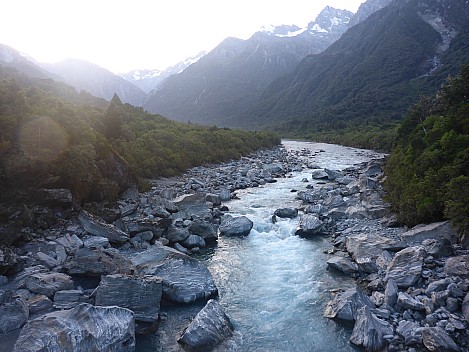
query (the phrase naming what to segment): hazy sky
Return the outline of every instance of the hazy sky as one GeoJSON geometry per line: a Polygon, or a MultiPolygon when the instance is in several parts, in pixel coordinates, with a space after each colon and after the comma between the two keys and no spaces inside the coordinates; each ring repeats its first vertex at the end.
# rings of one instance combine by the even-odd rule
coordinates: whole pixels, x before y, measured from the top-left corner
{"type": "Polygon", "coordinates": [[[295,24],[303,27],[315,18],[326,5],[355,12],[364,0],[189,0],[1,0],[0,31],[0,43],[8,45],[42,62],[56,62],[68,57],[82,59],[95,63],[116,73],[145,68],[154,69],[163,69],[203,50],[210,51],[225,38],[230,36],[247,39],[263,25],[295,24]]]}

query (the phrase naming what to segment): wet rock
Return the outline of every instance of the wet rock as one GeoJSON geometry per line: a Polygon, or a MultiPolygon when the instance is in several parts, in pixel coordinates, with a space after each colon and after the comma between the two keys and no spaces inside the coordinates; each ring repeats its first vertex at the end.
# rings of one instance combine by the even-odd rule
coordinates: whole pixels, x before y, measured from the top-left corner
{"type": "Polygon", "coordinates": [[[346,248],[349,253],[357,264],[360,270],[367,273],[377,272],[380,269],[376,263],[377,258],[383,253],[383,247],[392,244],[392,240],[382,236],[371,234],[360,234],[356,235],[348,236],[346,240],[346,248]]]}
{"type": "Polygon", "coordinates": [[[103,276],[96,292],[96,306],[117,306],[130,309],[134,312],[135,320],[147,322],[156,322],[158,317],[162,292],[162,282],[160,278],[152,276],[140,277],[135,277],[117,274],[113,275],[103,276]]]}
{"type": "Polygon", "coordinates": [[[312,214],[305,214],[300,217],[300,220],[297,228],[295,234],[299,236],[305,237],[315,235],[322,233],[323,229],[323,222],[316,216],[312,214]]]}
{"type": "Polygon", "coordinates": [[[398,325],[396,331],[399,335],[403,337],[405,345],[413,345],[422,343],[422,334],[423,328],[417,323],[411,321],[401,320],[398,325]]]}
{"type": "Polygon", "coordinates": [[[250,232],[253,226],[253,222],[245,216],[239,217],[226,217],[220,225],[219,230],[221,235],[228,236],[247,236],[250,232]]]}
{"type": "Polygon", "coordinates": [[[217,232],[215,228],[211,223],[203,221],[195,221],[189,226],[189,230],[192,234],[197,235],[201,237],[207,242],[212,242],[217,240],[218,238],[217,232]]]}
{"type": "Polygon", "coordinates": [[[160,246],[155,245],[143,252],[139,253],[132,257],[132,261],[135,267],[136,273],[140,275],[152,275],[161,277],[163,281],[163,296],[170,301],[184,303],[190,303],[200,299],[207,299],[217,294],[218,292],[210,272],[204,264],[197,260],[181,253],[168,247],[160,246]]]}
{"type": "Polygon", "coordinates": [[[324,316],[328,318],[335,319],[352,322],[356,320],[358,308],[359,309],[364,306],[367,306],[374,309],[374,305],[368,297],[367,295],[357,288],[353,288],[338,294],[327,305],[324,314],[324,316]]]}
{"type": "Polygon", "coordinates": [[[65,271],[71,275],[75,275],[98,276],[119,273],[126,274],[130,272],[131,268],[131,261],[125,257],[117,250],[113,248],[105,249],[97,248],[93,249],[89,248],[82,248],[77,251],[75,256],[68,258],[64,265],[65,271]]]}
{"type": "Polygon", "coordinates": [[[0,291],[0,334],[4,334],[17,329],[24,325],[28,319],[29,315],[29,311],[28,306],[25,300],[19,297],[15,297],[13,291],[10,290],[0,291]]]}
{"type": "Polygon", "coordinates": [[[423,329],[422,336],[422,340],[425,347],[430,351],[441,352],[439,351],[452,352],[457,352],[462,351],[455,343],[452,339],[442,328],[436,327],[429,327],[423,329]]]}
{"type": "Polygon", "coordinates": [[[350,340],[354,344],[358,346],[362,346],[369,351],[380,351],[384,349],[387,344],[383,337],[386,336],[393,335],[393,330],[392,325],[385,321],[380,319],[374,314],[368,306],[358,309],[356,320],[350,340]]]}
{"type": "Polygon", "coordinates": [[[74,284],[70,276],[62,273],[52,272],[47,273],[39,273],[33,274],[26,278],[25,283],[26,288],[29,289],[32,293],[42,294],[52,299],[56,291],[73,289],[74,284]]]}
{"type": "Polygon", "coordinates": [[[47,351],[51,352],[74,351],[110,351],[131,352],[135,350],[135,327],[133,313],[128,309],[116,307],[95,307],[84,303],[72,309],[49,313],[39,318],[29,321],[22,330],[14,348],[13,352],[21,352],[25,351],[34,352],[47,351]]]}
{"type": "Polygon", "coordinates": [[[449,221],[445,221],[426,225],[418,225],[408,231],[401,234],[400,237],[401,239],[411,245],[418,244],[422,243],[422,241],[430,239],[435,240],[446,239],[450,241],[454,241],[457,237],[457,233],[455,231],[451,226],[449,221]]]}
{"type": "Polygon", "coordinates": [[[206,245],[205,240],[201,237],[200,236],[191,234],[181,243],[183,246],[189,249],[191,249],[195,247],[205,247],[206,245]]]}
{"type": "Polygon", "coordinates": [[[229,319],[218,302],[214,300],[209,300],[203,309],[198,313],[194,319],[186,329],[178,341],[182,345],[190,351],[208,351],[226,339],[232,336],[234,329],[229,319]]]}
{"type": "Polygon", "coordinates": [[[298,215],[298,211],[297,209],[287,208],[283,208],[275,210],[274,215],[281,218],[288,218],[292,219],[297,217],[298,215]]]}
{"type": "Polygon", "coordinates": [[[358,272],[358,267],[357,265],[346,258],[338,256],[335,256],[331,258],[327,261],[328,268],[329,267],[333,268],[345,274],[352,274],[358,272]]]}
{"type": "Polygon", "coordinates": [[[422,272],[423,259],[425,254],[423,249],[419,245],[414,247],[409,247],[398,252],[390,263],[386,273],[385,279],[387,280],[391,278],[395,281],[398,287],[403,288],[407,288],[415,284],[420,279],[422,272]]]}
{"type": "Polygon", "coordinates": [[[0,275],[12,275],[20,271],[23,266],[23,262],[17,254],[10,248],[6,246],[0,244],[0,275]]]}
{"type": "Polygon", "coordinates": [[[115,243],[121,243],[125,242],[129,239],[129,235],[124,232],[116,227],[110,224],[105,223],[105,222],[89,213],[83,210],[79,213],[79,219],[84,229],[89,233],[93,235],[108,238],[109,241],[115,243]]]}
{"type": "Polygon", "coordinates": [[[445,265],[444,270],[447,275],[452,276],[458,276],[465,279],[469,279],[469,255],[462,255],[460,256],[452,257],[447,259],[445,265]]]}

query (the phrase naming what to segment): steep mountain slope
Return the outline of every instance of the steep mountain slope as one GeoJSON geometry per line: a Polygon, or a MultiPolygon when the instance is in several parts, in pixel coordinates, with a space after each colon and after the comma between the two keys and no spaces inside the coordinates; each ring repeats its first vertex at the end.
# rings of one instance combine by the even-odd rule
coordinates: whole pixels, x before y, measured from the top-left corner
{"type": "Polygon", "coordinates": [[[158,89],[161,84],[169,77],[173,75],[181,72],[207,54],[207,52],[203,51],[197,55],[192,57],[187,58],[187,59],[169,67],[162,71],[158,70],[152,70],[148,69],[140,70],[135,70],[125,73],[118,74],[119,76],[143,90],[144,92],[149,93],[154,90],[158,89]]]}
{"type": "Polygon", "coordinates": [[[139,88],[111,72],[99,66],[82,60],[72,59],[67,59],[58,63],[52,64],[40,64],[44,69],[56,75],[61,77],[64,82],[76,88],[78,91],[83,90],[95,96],[103,98],[110,101],[115,93],[119,96],[122,101],[137,106],[142,106],[147,94],[139,88]]]}
{"type": "Polygon", "coordinates": [[[349,28],[357,24],[362,22],[372,14],[390,4],[392,0],[367,0],[366,2],[362,3],[356,13],[351,19],[349,23],[349,28]]]}
{"type": "Polygon", "coordinates": [[[56,76],[46,71],[37,65],[33,62],[22,55],[16,50],[6,45],[0,44],[0,65],[7,67],[12,67],[16,69],[20,72],[32,77],[41,78],[51,78],[56,76]]]}
{"type": "Polygon", "coordinates": [[[184,121],[189,120],[200,123],[224,125],[228,120],[246,109],[260,97],[264,89],[276,78],[292,70],[306,55],[321,52],[339,37],[346,29],[352,13],[327,7],[319,15],[316,20],[303,29],[293,26],[266,27],[247,40],[228,38],[208,54],[179,74],[167,79],[144,106],[148,111],[160,113],[171,118],[184,121]]]}
{"type": "Polygon", "coordinates": [[[382,125],[387,122],[399,120],[420,94],[435,92],[449,73],[456,74],[462,59],[469,57],[468,34],[469,8],[467,0],[444,0],[436,2],[432,0],[397,0],[372,15],[365,21],[353,27],[323,53],[306,57],[292,73],[277,80],[271,84],[262,97],[259,104],[240,119],[234,120],[229,124],[250,127],[268,127],[292,132],[304,131],[317,132],[343,129],[353,126],[371,124],[382,125]]]}

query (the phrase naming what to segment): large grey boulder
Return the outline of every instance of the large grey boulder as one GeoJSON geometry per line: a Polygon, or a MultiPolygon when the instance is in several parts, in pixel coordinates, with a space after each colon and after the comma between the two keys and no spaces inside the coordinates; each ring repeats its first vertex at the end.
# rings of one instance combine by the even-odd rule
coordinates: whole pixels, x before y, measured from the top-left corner
{"type": "Polygon", "coordinates": [[[394,244],[394,241],[385,237],[377,235],[364,233],[350,236],[347,237],[346,242],[346,249],[358,266],[361,271],[368,273],[372,273],[377,272],[380,268],[376,261],[383,253],[383,247],[394,244]]]}
{"type": "Polygon", "coordinates": [[[224,312],[222,308],[218,302],[214,300],[209,300],[203,309],[199,312],[186,329],[178,341],[182,345],[189,350],[194,351],[208,351],[232,335],[233,331],[233,327],[228,316],[224,312]]]}
{"type": "Polygon", "coordinates": [[[130,273],[131,267],[131,261],[125,257],[117,250],[113,248],[106,249],[98,248],[90,249],[92,248],[80,248],[73,257],[69,256],[64,264],[64,268],[67,273],[71,275],[100,276],[118,273],[125,274],[130,273]]]}
{"type": "Polygon", "coordinates": [[[228,236],[247,236],[250,232],[253,226],[253,222],[245,216],[239,217],[225,217],[220,225],[219,230],[221,235],[228,236]]]}
{"type": "Polygon", "coordinates": [[[405,345],[409,345],[420,344],[422,343],[422,335],[423,329],[418,323],[410,321],[405,320],[401,320],[398,324],[396,331],[399,335],[403,337],[405,345]]]}
{"type": "Polygon", "coordinates": [[[207,242],[212,242],[217,240],[218,236],[216,228],[210,223],[205,221],[196,220],[189,226],[189,230],[192,234],[197,235],[201,237],[207,242]]]}
{"type": "Polygon", "coordinates": [[[13,352],[36,352],[91,351],[106,351],[133,352],[135,348],[135,326],[133,313],[128,309],[117,307],[95,307],[89,304],[84,303],[70,310],[59,311],[50,313],[30,321],[24,326],[16,343],[13,352]]]}
{"type": "Polygon", "coordinates": [[[274,215],[281,218],[290,218],[292,219],[297,217],[298,215],[298,211],[297,209],[289,208],[283,208],[275,210],[274,215]]]}
{"type": "Polygon", "coordinates": [[[177,207],[180,211],[186,211],[191,207],[202,205],[205,205],[206,199],[205,201],[206,194],[204,193],[196,193],[194,194],[186,194],[179,197],[173,200],[173,202],[177,207]]]}
{"type": "Polygon", "coordinates": [[[42,294],[50,298],[54,296],[55,292],[62,290],[69,290],[74,288],[74,284],[70,276],[66,274],[62,273],[52,272],[46,273],[39,273],[33,274],[26,278],[25,283],[27,289],[34,293],[42,294]]]}
{"type": "Polygon", "coordinates": [[[19,328],[25,324],[29,317],[29,312],[28,305],[23,299],[19,297],[15,297],[13,291],[9,290],[4,291],[0,291],[0,334],[4,334],[19,328]]]}
{"type": "Polygon", "coordinates": [[[422,336],[423,343],[426,348],[430,351],[435,352],[457,352],[461,351],[461,350],[447,333],[442,328],[438,327],[428,327],[423,329],[422,336]]]}
{"type": "Polygon", "coordinates": [[[166,238],[172,243],[181,242],[185,240],[190,234],[189,230],[185,227],[181,227],[173,225],[171,225],[167,230],[166,234],[166,238]]]}
{"type": "Polygon", "coordinates": [[[314,169],[316,170],[312,170],[312,178],[315,179],[327,179],[328,177],[328,173],[323,169],[314,169]]]}
{"type": "Polygon", "coordinates": [[[135,267],[136,274],[141,275],[152,275],[161,277],[163,285],[163,297],[173,302],[186,303],[190,303],[202,299],[207,299],[219,293],[210,272],[204,264],[197,260],[168,247],[155,245],[144,251],[139,253],[132,257],[132,261],[135,267]]]}
{"type": "Polygon", "coordinates": [[[371,308],[375,308],[373,304],[367,295],[357,288],[353,288],[338,294],[327,305],[324,314],[324,316],[328,318],[335,319],[352,322],[356,320],[357,316],[357,311],[364,306],[367,306],[371,308]]]}
{"type": "Polygon", "coordinates": [[[312,214],[305,214],[300,217],[298,226],[295,232],[296,235],[304,237],[312,236],[317,235],[322,233],[323,229],[323,222],[316,216],[312,214]]]}
{"type": "Polygon", "coordinates": [[[399,288],[407,288],[415,284],[421,277],[422,269],[425,253],[421,246],[417,246],[413,247],[409,247],[397,252],[387,269],[385,280],[392,279],[394,280],[399,288]]]}
{"type": "Polygon", "coordinates": [[[401,234],[400,237],[401,239],[411,245],[420,244],[425,240],[431,239],[435,240],[439,240],[446,239],[453,242],[457,239],[457,233],[454,228],[453,229],[449,221],[440,222],[423,225],[418,225],[411,229],[401,234]]]}
{"type": "Polygon", "coordinates": [[[464,279],[469,279],[469,255],[462,255],[460,256],[452,257],[447,259],[445,265],[444,270],[447,275],[454,276],[458,276],[464,279]]]}
{"type": "Polygon", "coordinates": [[[162,279],[152,276],[138,277],[116,274],[102,277],[96,292],[96,306],[117,306],[130,309],[134,312],[135,320],[147,322],[157,322],[162,294],[162,279]]]}
{"type": "Polygon", "coordinates": [[[345,274],[352,274],[358,272],[358,266],[354,263],[349,260],[349,259],[339,256],[334,256],[327,261],[327,266],[339,271],[345,274]]]}
{"type": "Polygon", "coordinates": [[[80,222],[85,230],[89,233],[96,236],[105,237],[111,242],[116,243],[121,243],[125,242],[129,239],[129,235],[116,227],[114,225],[108,224],[102,220],[91,214],[86,211],[82,210],[79,215],[80,222]]]}
{"type": "Polygon", "coordinates": [[[350,340],[352,343],[358,346],[363,346],[368,351],[380,351],[384,349],[387,344],[383,337],[393,335],[393,330],[392,325],[385,321],[378,318],[367,305],[363,307],[358,309],[355,323],[350,340]]]}
{"type": "Polygon", "coordinates": [[[70,309],[75,307],[81,303],[86,302],[86,298],[82,290],[63,290],[55,292],[54,298],[53,307],[57,309],[70,309]]]}

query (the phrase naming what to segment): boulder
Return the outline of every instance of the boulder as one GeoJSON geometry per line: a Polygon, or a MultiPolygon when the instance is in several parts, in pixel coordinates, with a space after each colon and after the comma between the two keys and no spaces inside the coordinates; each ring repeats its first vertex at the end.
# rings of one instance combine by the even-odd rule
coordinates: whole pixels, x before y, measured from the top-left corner
{"type": "Polygon", "coordinates": [[[397,304],[401,307],[405,309],[409,309],[421,311],[425,311],[426,306],[415,298],[409,295],[408,293],[404,292],[399,292],[398,295],[397,304]]]}
{"type": "Polygon", "coordinates": [[[191,234],[181,243],[183,246],[189,249],[191,249],[197,247],[205,247],[206,245],[205,240],[201,237],[200,236],[191,234]]]}
{"type": "Polygon", "coordinates": [[[205,200],[213,204],[213,206],[217,206],[221,205],[221,199],[220,195],[216,194],[207,193],[205,197],[205,200]]]}
{"type": "Polygon", "coordinates": [[[422,336],[423,328],[417,323],[410,321],[404,320],[400,320],[396,332],[404,338],[404,342],[407,346],[411,345],[420,344],[422,343],[422,336]]]}
{"type": "Polygon", "coordinates": [[[357,314],[358,309],[362,308],[363,306],[367,306],[374,309],[374,305],[365,293],[363,293],[359,288],[353,288],[338,294],[327,305],[324,314],[324,316],[328,318],[335,319],[352,322],[356,320],[357,314]]]}
{"type": "Polygon", "coordinates": [[[265,164],[262,166],[263,170],[268,172],[269,173],[278,173],[283,171],[284,170],[282,165],[279,163],[272,163],[270,164],[265,164]]]}
{"type": "Polygon", "coordinates": [[[224,312],[222,308],[218,302],[212,299],[207,302],[204,308],[200,311],[185,330],[178,342],[190,351],[208,351],[226,339],[232,336],[234,328],[233,327],[228,316],[224,312]]]}
{"type": "Polygon", "coordinates": [[[190,303],[202,299],[207,299],[219,293],[210,272],[204,264],[197,260],[168,247],[155,245],[144,251],[134,255],[132,261],[135,267],[136,274],[141,275],[152,275],[161,277],[163,285],[163,297],[173,302],[190,303]]]}
{"type": "Polygon", "coordinates": [[[345,274],[352,274],[358,272],[358,267],[357,265],[346,258],[339,256],[335,256],[331,258],[327,261],[328,268],[329,267],[330,267],[341,272],[345,274]]]}
{"type": "Polygon", "coordinates": [[[362,234],[348,236],[346,240],[346,249],[358,266],[360,270],[366,273],[373,273],[378,271],[379,267],[375,261],[383,254],[383,247],[393,244],[395,242],[388,238],[377,235],[364,233],[362,234]]]}
{"type": "Polygon", "coordinates": [[[95,307],[89,304],[83,303],[72,309],[50,313],[30,321],[24,326],[12,352],[35,352],[46,351],[51,352],[74,351],[108,351],[131,352],[135,351],[135,326],[133,313],[128,309],[117,307],[95,307]]]}
{"type": "Polygon", "coordinates": [[[467,322],[469,323],[469,292],[465,297],[462,303],[462,314],[463,314],[466,321],[467,322]]]}
{"type": "Polygon", "coordinates": [[[111,247],[109,240],[107,238],[98,236],[86,236],[83,241],[84,247],[89,248],[102,248],[102,249],[111,247]]]}
{"type": "Polygon", "coordinates": [[[191,222],[193,223],[189,226],[189,230],[192,234],[197,235],[201,237],[207,242],[212,242],[217,240],[218,238],[217,232],[215,228],[211,223],[204,221],[196,220],[198,221],[191,222]]]}
{"type": "Polygon", "coordinates": [[[444,270],[447,275],[452,276],[458,276],[464,279],[469,279],[469,255],[462,255],[460,256],[452,257],[447,259],[445,265],[444,270]]]}
{"type": "Polygon", "coordinates": [[[299,236],[304,237],[321,234],[323,230],[323,222],[316,216],[312,214],[305,214],[300,217],[298,226],[295,232],[295,234],[299,236]]]}
{"type": "Polygon", "coordinates": [[[28,305],[30,314],[34,314],[39,313],[48,312],[53,309],[53,304],[52,302],[47,296],[43,295],[34,295],[30,297],[27,300],[28,305]]]}
{"type": "Polygon", "coordinates": [[[130,273],[131,267],[131,261],[125,257],[117,250],[113,248],[106,249],[98,248],[93,249],[89,248],[82,248],[77,251],[75,256],[66,258],[68,259],[64,264],[64,268],[67,273],[71,275],[76,275],[97,276],[113,274],[117,273],[126,274],[130,273]]]}
{"type": "Polygon", "coordinates": [[[425,240],[431,239],[435,240],[439,240],[446,239],[453,242],[457,239],[457,233],[451,226],[449,220],[444,222],[440,222],[424,225],[418,225],[408,231],[405,232],[400,235],[401,239],[411,245],[420,244],[425,240]]]}
{"type": "Polygon", "coordinates": [[[226,187],[221,187],[220,190],[220,194],[219,192],[220,199],[222,202],[229,201],[231,198],[231,194],[230,190],[226,187]]]}
{"type": "Polygon", "coordinates": [[[70,276],[63,273],[51,272],[46,273],[39,273],[33,274],[26,278],[25,283],[27,289],[34,293],[38,294],[42,294],[50,298],[54,296],[55,292],[62,290],[69,290],[74,288],[74,284],[70,276]]]}
{"type": "Polygon", "coordinates": [[[316,170],[312,170],[312,178],[315,179],[326,179],[328,178],[328,174],[322,169],[314,169],[316,170]]]}
{"type": "Polygon", "coordinates": [[[332,181],[337,179],[343,176],[343,175],[340,171],[334,170],[332,170],[325,168],[324,171],[327,175],[328,180],[330,180],[332,181]]]}
{"type": "Polygon", "coordinates": [[[74,254],[79,248],[83,247],[83,241],[75,234],[71,235],[67,233],[63,236],[56,238],[56,242],[63,246],[68,254],[74,254]]]}
{"type": "Polygon", "coordinates": [[[399,288],[407,288],[415,284],[421,277],[423,263],[425,252],[421,246],[417,246],[413,247],[409,247],[397,252],[387,269],[385,280],[392,279],[394,280],[399,288]]]}
{"type": "Polygon", "coordinates": [[[179,197],[173,200],[174,203],[180,211],[187,211],[188,209],[189,208],[194,206],[205,205],[205,193],[197,193],[193,194],[186,194],[179,197]]]}
{"type": "Polygon", "coordinates": [[[427,327],[422,330],[422,340],[424,345],[429,351],[436,352],[444,351],[445,352],[457,352],[461,351],[461,350],[447,333],[442,328],[438,327],[427,327]]]}
{"type": "Polygon", "coordinates": [[[275,210],[274,215],[281,218],[288,218],[292,219],[297,217],[298,215],[298,211],[297,209],[287,208],[283,208],[275,210]]]}
{"type": "Polygon", "coordinates": [[[82,210],[79,215],[79,219],[84,229],[89,233],[93,235],[107,238],[110,242],[117,243],[121,243],[125,242],[129,239],[129,235],[124,232],[113,225],[109,224],[87,212],[87,211],[82,210]]]}
{"type": "Polygon", "coordinates": [[[436,240],[432,239],[428,239],[423,241],[422,242],[423,247],[427,254],[432,256],[435,258],[450,256],[453,254],[453,249],[451,243],[448,239],[442,239],[436,240]]]}
{"type": "Polygon", "coordinates": [[[117,306],[130,309],[134,312],[135,320],[153,323],[157,321],[158,317],[162,292],[162,279],[152,276],[138,277],[116,274],[102,277],[96,292],[96,306],[117,306]]]}
{"type": "Polygon", "coordinates": [[[221,235],[228,236],[247,236],[250,232],[253,226],[253,222],[245,216],[239,217],[225,217],[220,225],[219,230],[221,235]]]}
{"type": "Polygon", "coordinates": [[[172,225],[167,229],[166,235],[165,237],[172,243],[181,242],[185,240],[190,234],[189,229],[185,227],[181,227],[172,225]]]}
{"type": "Polygon", "coordinates": [[[431,297],[431,294],[434,292],[442,291],[446,290],[448,286],[451,282],[448,278],[444,278],[446,279],[442,279],[434,281],[428,284],[427,289],[426,287],[425,294],[429,297],[431,297]]]}
{"type": "Polygon", "coordinates": [[[358,346],[363,346],[368,351],[381,351],[387,346],[387,342],[383,337],[393,335],[394,331],[392,325],[385,321],[380,319],[374,314],[368,306],[365,306],[358,309],[355,323],[350,340],[352,343],[358,346]]]}
{"type": "Polygon", "coordinates": [[[387,282],[385,290],[385,303],[390,307],[394,307],[397,302],[398,296],[398,287],[395,281],[391,278],[387,281],[387,282]]]}
{"type": "Polygon", "coordinates": [[[20,271],[23,267],[23,263],[19,256],[9,247],[0,244],[0,275],[12,275],[20,271]]]}
{"type": "Polygon", "coordinates": [[[9,332],[17,329],[24,325],[27,321],[29,317],[29,311],[28,306],[24,299],[19,297],[15,297],[13,291],[9,290],[0,291],[0,334],[5,334],[9,332]]]}

